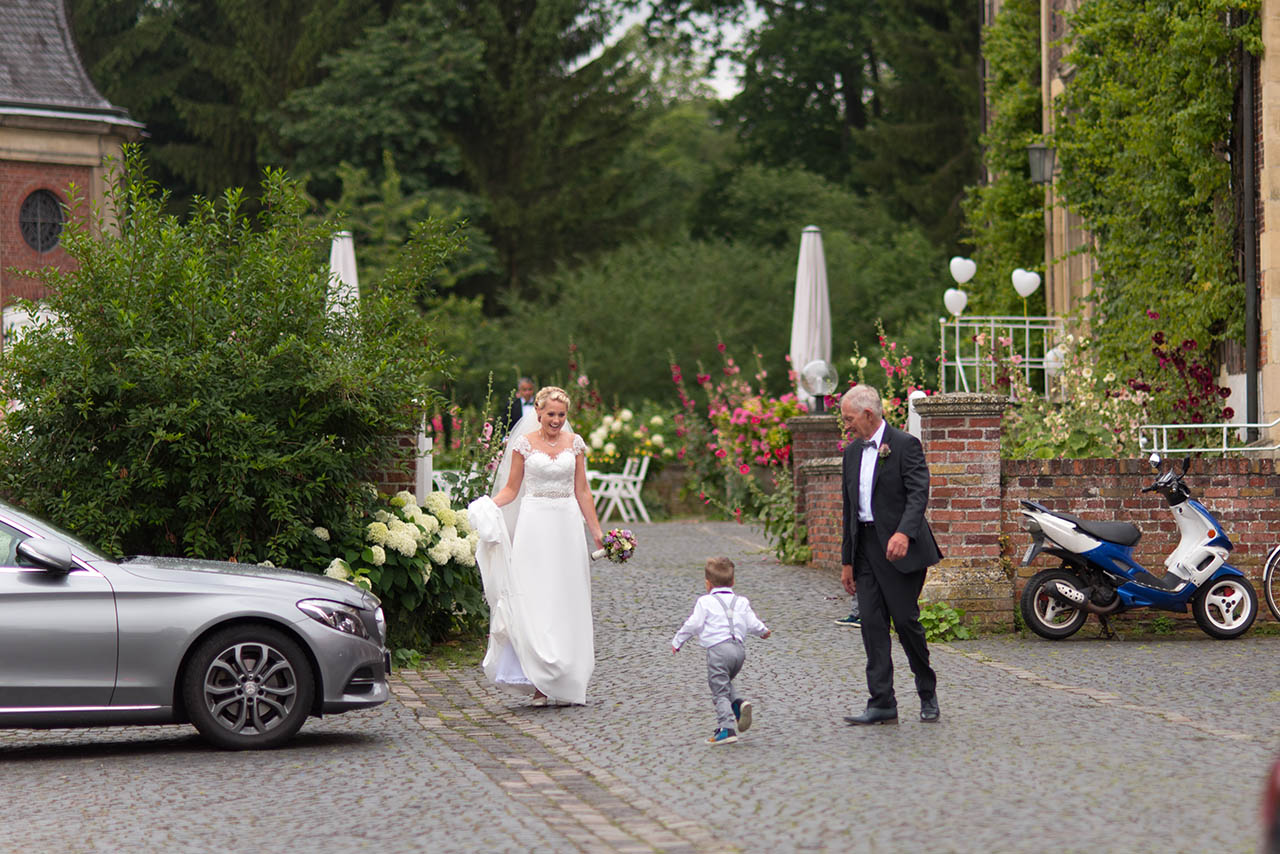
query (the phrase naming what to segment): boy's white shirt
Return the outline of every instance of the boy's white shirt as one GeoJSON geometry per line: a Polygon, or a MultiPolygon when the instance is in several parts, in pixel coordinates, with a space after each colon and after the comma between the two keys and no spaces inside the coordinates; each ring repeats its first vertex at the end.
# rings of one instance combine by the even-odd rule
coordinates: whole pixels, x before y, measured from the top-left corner
{"type": "Polygon", "coordinates": [[[758,619],[746,597],[737,594],[729,587],[719,587],[698,598],[690,616],[673,638],[672,647],[679,650],[689,638],[697,637],[702,647],[707,648],[732,638],[728,619],[723,606],[715,598],[723,596],[725,606],[732,600],[732,609],[735,615],[735,624],[744,628],[747,634],[761,636],[769,629],[758,619]]]}

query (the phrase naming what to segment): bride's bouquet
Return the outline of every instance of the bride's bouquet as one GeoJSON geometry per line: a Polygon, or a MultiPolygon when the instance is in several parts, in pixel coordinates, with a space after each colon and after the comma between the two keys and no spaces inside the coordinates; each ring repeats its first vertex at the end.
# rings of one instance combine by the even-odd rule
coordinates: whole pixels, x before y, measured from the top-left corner
{"type": "Polygon", "coordinates": [[[611,562],[624,563],[632,557],[636,548],[636,539],[633,533],[627,529],[612,529],[602,536],[603,548],[594,551],[591,555],[592,559],[608,558],[611,562]]]}

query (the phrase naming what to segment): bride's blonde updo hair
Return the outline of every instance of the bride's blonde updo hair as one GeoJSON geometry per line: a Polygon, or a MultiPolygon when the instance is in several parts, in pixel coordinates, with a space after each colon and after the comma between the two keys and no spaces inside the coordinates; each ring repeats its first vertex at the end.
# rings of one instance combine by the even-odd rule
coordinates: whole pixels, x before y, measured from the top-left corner
{"type": "Polygon", "coordinates": [[[534,402],[536,410],[542,410],[549,401],[555,400],[563,403],[568,410],[570,403],[569,397],[566,391],[559,387],[551,386],[541,388],[536,394],[534,402]]]}

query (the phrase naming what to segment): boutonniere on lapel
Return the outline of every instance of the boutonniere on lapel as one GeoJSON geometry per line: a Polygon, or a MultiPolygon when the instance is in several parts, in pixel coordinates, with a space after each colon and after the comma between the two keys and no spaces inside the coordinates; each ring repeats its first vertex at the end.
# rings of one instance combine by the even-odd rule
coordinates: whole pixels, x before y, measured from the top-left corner
{"type": "Polygon", "coordinates": [[[879,464],[889,457],[891,450],[887,443],[881,443],[878,449],[877,454],[878,459],[876,464],[879,464]]]}

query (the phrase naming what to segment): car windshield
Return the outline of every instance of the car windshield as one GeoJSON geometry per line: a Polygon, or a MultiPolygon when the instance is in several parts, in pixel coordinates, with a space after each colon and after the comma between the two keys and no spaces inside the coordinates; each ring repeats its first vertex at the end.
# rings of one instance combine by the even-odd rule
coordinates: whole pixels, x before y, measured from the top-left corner
{"type": "Polygon", "coordinates": [[[97,560],[114,560],[111,556],[105,554],[102,550],[54,524],[33,515],[7,502],[0,501],[0,510],[32,530],[49,534],[66,542],[73,550],[83,556],[97,560]]]}

